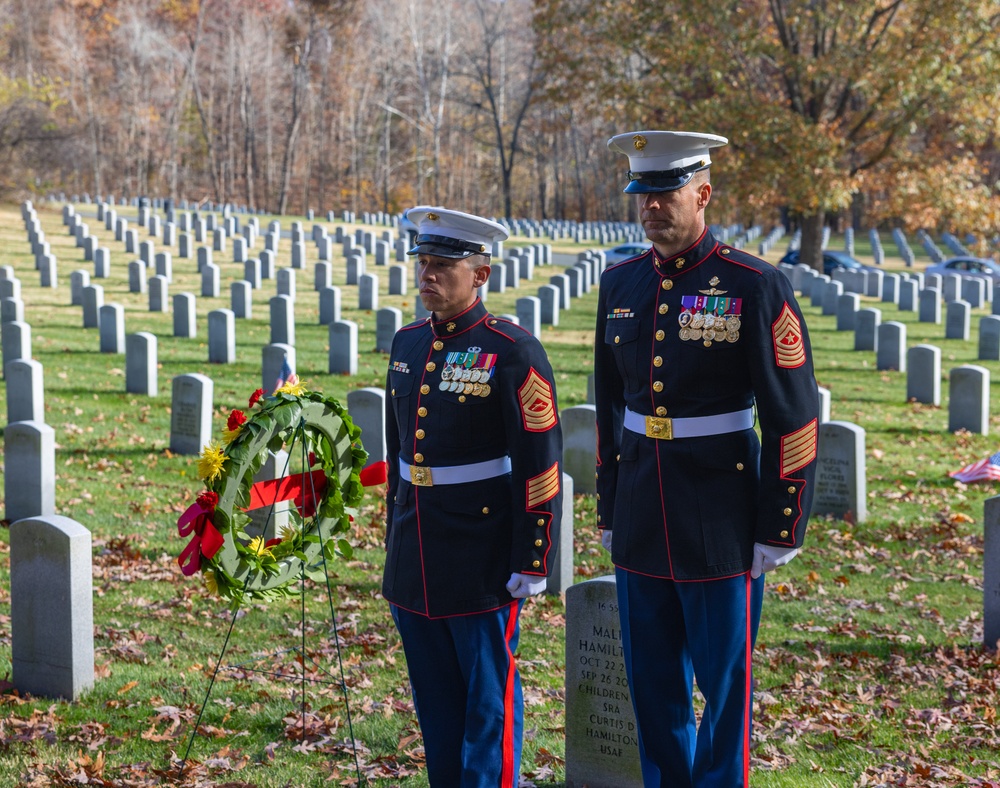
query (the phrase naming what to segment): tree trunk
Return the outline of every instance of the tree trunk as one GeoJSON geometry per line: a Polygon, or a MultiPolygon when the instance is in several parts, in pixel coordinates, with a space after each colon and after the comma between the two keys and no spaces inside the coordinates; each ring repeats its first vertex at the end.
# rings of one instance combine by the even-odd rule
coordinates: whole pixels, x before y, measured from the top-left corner
{"type": "Polygon", "coordinates": [[[801,237],[799,262],[807,265],[822,274],[823,270],[822,242],[825,213],[821,210],[814,214],[805,215],[801,217],[802,233],[801,237]]]}

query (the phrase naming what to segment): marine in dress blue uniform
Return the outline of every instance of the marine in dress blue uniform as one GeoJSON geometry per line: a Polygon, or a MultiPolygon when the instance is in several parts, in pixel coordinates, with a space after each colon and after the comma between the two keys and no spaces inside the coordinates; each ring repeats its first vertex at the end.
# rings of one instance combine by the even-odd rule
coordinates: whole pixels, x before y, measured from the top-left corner
{"type": "Polygon", "coordinates": [[[728,142],[721,136],[680,132],[650,131],[622,134],[609,140],[609,148],[630,157],[628,193],[638,194],[641,219],[654,245],[648,252],[608,268],[601,278],[595,346],[598,524],[615,565],[626,667],[637,718],[644,784],[674,788],[734,788],[748,785],[751,701],[751,658],[763,597],[763,573],[792,559],[803,542],[813,494],[818,426],[818,398],[805,322],[786,277],[768,263],[718,241],[704,223],[704,211],[712,191],[707,175],[711,150],[728,142]],[[706,701],[700,729],[696,727],[692,701],[692,676],[706,701]],[[760,439],[753,427],[759,417],[760,439]]]}
{"type": "Polygon", "coordinates": [[[431,786],[510,788],[518,783],[524,705],[515,658],[523,598],[542,591],[551,568],[561,509],[561,436],[552,370],[540,342],[528,332],[487,312],[476,291],[488,279],[491,244],[508,236],[502,225],[462,212],[420,206],[407,212],[419,229],[411,255],[419,255],[418,285],[431,317],[405,326],[393,338],[386,387],[386,440],[388,459],[386,558],[383,589],[403,641],[431,786]]]}

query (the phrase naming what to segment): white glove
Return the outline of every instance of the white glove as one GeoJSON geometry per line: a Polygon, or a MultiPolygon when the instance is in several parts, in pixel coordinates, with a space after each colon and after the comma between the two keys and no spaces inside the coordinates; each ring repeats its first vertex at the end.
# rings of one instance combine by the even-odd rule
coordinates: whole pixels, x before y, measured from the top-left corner
{"type": "Polygon", "coordinates": [[[604,549],[610,554],[612,550],[612,535],[613,531],[609,529],[603,529],[601,532],[601,543],[604,549]]]}
{"type": "Polygon", "coordinates": [[[524,598],[538,594],[545,591],[547,583],[545,577],[542,577],[517,573],[512,573],[510,578],[505,587],[513,598],[524,598]]]}
{"type": "Polygon", "coordinates": [[[798,554],[798,548],[788,548],[758,543],[754,544],[754,553],[751,571],[751,578],[756,579],[762,574],[773,570],[790,562],[798,554]]]}

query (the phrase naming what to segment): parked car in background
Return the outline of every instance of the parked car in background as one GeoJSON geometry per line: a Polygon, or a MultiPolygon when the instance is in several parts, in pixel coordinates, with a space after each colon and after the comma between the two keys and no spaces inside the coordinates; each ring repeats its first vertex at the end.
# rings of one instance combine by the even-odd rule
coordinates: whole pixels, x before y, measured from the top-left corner
{"type": "MultiPolygon", "coordinates": [[[[850,255],[843,251],[823,250],[823,274],[831,275],[835,269],[880,271],[877,267],[865,265],[850,255]]],[[[788,251],[779,262],[794,265],[799,264],[799,250],[788,251]]]]}
{"type": "Polygon", "coordinates": [[[607,265],[611,265],[644,253],[650,248],[651,244],[647,243],[624,243],[605,251],[607,265]]]}
{"type": "Polygon", "coordinates": [[[942,262],[930,265],[925,270],[925,274],[957,274],[966,278],[991,278],[995,284],[1000,284],[1000,264],[989,258],[982,258],[967,256],[958,256],[947,259],[942,262]]]}

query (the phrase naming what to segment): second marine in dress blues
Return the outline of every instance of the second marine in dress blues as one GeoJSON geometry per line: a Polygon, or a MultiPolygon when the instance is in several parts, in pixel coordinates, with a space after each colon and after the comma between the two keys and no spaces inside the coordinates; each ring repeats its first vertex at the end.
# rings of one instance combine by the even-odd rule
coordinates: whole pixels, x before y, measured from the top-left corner
{"type": "Polygon", "coordinates": [[[507,238],[506,228],[491,220],[445,208],[419,207],[408,213],[418,227],[415,248],[419,294],[431,317],[398,330],[392,343],[386,389],[386,437],[388,468],[386,554],[383,589],[402,640],[416,711],[424,740],[428,779],[434,788],[516,788],[523,731],[523,699],[516,659],[521,611],[525,598],[542,592],[551,567],[561,511],[561,436],[552,371],[541,343],[526,330],[489,314],[477,294],[489,279],[491,243],[507,238]]]}

